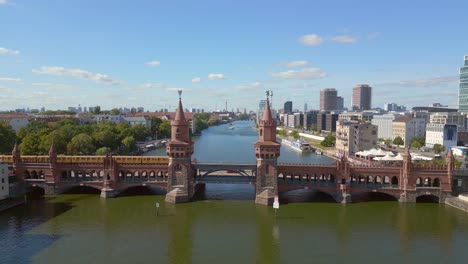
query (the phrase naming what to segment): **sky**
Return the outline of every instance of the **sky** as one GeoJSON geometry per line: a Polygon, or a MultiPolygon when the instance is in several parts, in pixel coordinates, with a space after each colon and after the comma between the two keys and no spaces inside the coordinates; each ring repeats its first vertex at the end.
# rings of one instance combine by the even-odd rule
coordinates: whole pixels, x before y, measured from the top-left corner
{"type": "Polygon", "coordinates": [[[223,109],[227,100],[228,109],[257,110],[259,100],[265,99],[265,90],[273,91],[273,108],[282,108],[285,101],[293,100],[293,108],[302,110],[306,102],[309,109],[319,109],[319,90],[336,87],[346,106],[350,108],[352,89],[356,84],[370,84],[373,88],[372,108],[392,102],[412,107],[438,102],[457,108],[459,69],[463,64],[464,54],[468,55],[467,1],[418,1],[344,1],[322,0],[312,1],[242,1],[176,1],[45,0],[41,1],[11,0],[0,0],[0,110],[23,108],[65,109],[69,106],[90,106],[99,105],[104,109],[141,106],[151,111],[167,108],[174,111],[177,103],[177,90],[182,88],[184,108],[223,109]]]}

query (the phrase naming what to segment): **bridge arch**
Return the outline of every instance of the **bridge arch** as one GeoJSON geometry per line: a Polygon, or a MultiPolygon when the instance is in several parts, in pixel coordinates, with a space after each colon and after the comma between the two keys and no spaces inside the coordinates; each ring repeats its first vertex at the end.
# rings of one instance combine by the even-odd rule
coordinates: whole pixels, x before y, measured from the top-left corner
{"type": "Polygon", "coordinates": [[[299,188],[291,189],[279,193],[280,200],[287,203],[290,202],[329,202],[334,203],[338,202],[334,194],[326,190],[321,189],[317,188],[312,188],[306,189],[297,187],[299,188]]]}
{"type": "Polygon", "coordinates": [[[59,193],[62,194],[100,194],[101,192],[101,187],[96,186],[92,185],[82,185],[76,184],[78,185],[71,185],[60,188],[59,193]]]}
{"type": "Polygon", "coordinates": [[[398,201],[400,197],[399,198],[399,194],[397,194],[389,192],[380,189],[377,191],[370,191],[372,190],[353,193],[351,195],[352,202],[361,202],[380,201],[398,201]]]}
{"type": "MultiPolygon", "coordinates": [[[[246,170],[230,170],[228,171],[232,171],[232,174],[237,174],[241,176],[251,176],[246,172],[244,171],[246,170]]],[[[228,170],[223,169],[217,169],[215,170],[211,170],[206,172],[202,175],[199,177],[202,177],[207,176],[216,172],[226,171],[228,170]]]]}
{"type": "Polygon", "coordinates": [[[155,185],[143,185],[139,184],[141,185],[131,185],[123,187],[119,189],[118,190],[118,195],[116,195],[120,197],[125,196],[148,195],[159,195],[166,194],[166,190],[162,187],[155,185]]]}
{"type": "Polygon", "coordinates": [[[416,197],[416,203],[439,203],[440,199],[440,197],[438,195],[434,194],[423,194],[416,197]]]}

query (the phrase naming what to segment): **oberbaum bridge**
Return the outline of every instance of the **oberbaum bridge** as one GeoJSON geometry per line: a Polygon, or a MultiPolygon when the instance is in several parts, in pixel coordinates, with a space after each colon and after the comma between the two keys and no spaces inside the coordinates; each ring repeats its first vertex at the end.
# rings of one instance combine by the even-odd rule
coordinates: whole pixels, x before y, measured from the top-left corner
{"type": "Polygon", "coordinates": [[[359,165],[353,164],[343,157],[330,164],[283,164],[277,162],[280,152],[280,145],[276,140],[276,121],[272,118],[268,95],[262,120],[258,124],[258,138],[253,147],[256,158],[256,164],[221,164],[199,163],[192,159],[194,144],[190,139],[188,122],[184,114],[180,95],[175,118],[171,122],[171,138],[166,147],[167,156],[114,156],[110,154],[103,156],[59,156],[52,144],[48,155],[40,156],[22,156],[16,144],[11,155],[0,156],[0,160],[9,163],[15,171],[17,182],[22,184],[28,190],[41,188],[45,194],[58,194],[67,192],[80,186],[97,189],[104,198],[115,197],[127,189],[143,186],[152,190],[166,193],[166,202],[173,203],[190,202],[199,191],[203,190],[205,183],[249,183],[255,185],[255,203],[266,205],[272,204],[274,197],[293,190],[306,189],[327,194],[337,202],[347,203],[365,195],[376,193],[401,202],[415,202],[418,197],[425,197],[442,203],[451,194],[454,169],[454,158],[451,151],[447,152],[445,165],[441,166],[413,164],[408,150],[404,151],[404,161],[386,165],[359,165]],[[235,172],[238,176],[226,173],[221,171],[235,172]]]}

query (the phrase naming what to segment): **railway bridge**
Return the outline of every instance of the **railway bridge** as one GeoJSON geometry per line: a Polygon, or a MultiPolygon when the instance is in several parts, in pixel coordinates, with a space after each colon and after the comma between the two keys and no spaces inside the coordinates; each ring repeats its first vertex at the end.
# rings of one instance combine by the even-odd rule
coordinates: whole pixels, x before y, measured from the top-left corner
{"type": "Polygon", "coordinates": [[[410,152],[406,150],[403,161],[373,165],[356,165],[350,162],[344,157],[329,164],[289,164],[277,162],[280,152],[280,145],[276,140],[276,121],[272,118],[267,96],[266,107],[259,125],[259,137],[253,148],[257,161],[253,164],[199,163],[192,159],[193,144],[189,136],[188,123],[185,118],[180,97],[175,119],[171,121],[171,139],[167,144],[167,156],[114,156],[110,154],[103,156],[69,156],[57,155],[53,144],[47,156],[23,156],[16,144],[11,155],[0,156],[0,161],[9,162],[13,168],[18,182],[30,188],[40,188],[49,194],[66,192],[77,187],[83,187],[98,190],[103,198],[113,197],[131,188],[142,187],[166,193],[166,201],[171,203],[188,202],[205,183],[243,183],[255,185],[256,204],[271,204],[276,196],[300,189],[310,190],[325,193],[332,197],[335,201],[344,203],[355,201],[368,194],[377,193],[382,194],[402,202],[415,202],[418,197],[430,196],[442,203],[451,192],[454,170],[454,158],[450,150],[445,157],[445,165],[419,165],[412,162],[410,152]]]}

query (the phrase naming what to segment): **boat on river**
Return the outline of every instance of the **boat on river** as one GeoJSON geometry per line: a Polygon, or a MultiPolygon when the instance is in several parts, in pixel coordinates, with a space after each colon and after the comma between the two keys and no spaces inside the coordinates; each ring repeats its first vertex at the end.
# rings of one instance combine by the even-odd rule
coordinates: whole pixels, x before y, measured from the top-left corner
{"type": "Polygon", "coordinates": [[[297,151],[304,152],[309,152],[313,151],[313,149],[308,142],[305,141],[300,139],[294,140],[284,139],[283,138],[281,142],[285,144],[284,145],[288,146],[297,151]]]}

